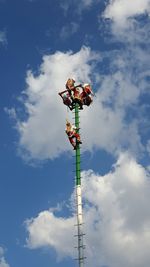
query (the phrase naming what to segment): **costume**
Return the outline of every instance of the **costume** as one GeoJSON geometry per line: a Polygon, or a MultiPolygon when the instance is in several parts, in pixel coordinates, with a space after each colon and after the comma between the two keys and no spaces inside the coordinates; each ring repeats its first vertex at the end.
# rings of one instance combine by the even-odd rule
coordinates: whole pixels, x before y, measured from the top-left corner
{"type": "Polygon", "coordinates": [[[81,85],[77,85],[79,86],[75,86],[72,90],[73,93],[72,98],[73,104],[78,103],[80,107],[80,109],[83,109],[83,106],[81,98],[81,92],[80,91],[81,85]]]}
{"type": "MultiPolygon", "coordinates": [[[[92,96],[94,96],[90,84],[86,84],[82,85],[83,84],[75,85],[75,80],[71,78],[69,78],[66,83],[66,90],[59,93],[62,99],[64,104],[72,110],[75,108],[75,114],[77,109],[78,112],[78,107],[79,105],[79,109],[83,109],[83,105],[85,105],[89,106],[92,102],[92,96]],[[78,105],[75,104],[78,103],[78,105]]],[[[65,131],[71,144],[75,150],[80,146],[78,145],[83,143],[82,142],[80,138],[79,129],[80,128],[77,128],[68,121],[66,123],[66,127],[65,131]]]]}
{"type": "Polygon", "coordinates": [[[71,78],[69,78],[66,83],[66,90],[58,94],[62,97],[63,101],[64,104],[69,107],[70,110],[73,110],[75,107],[75,103],[78,103],[80,111],[82,108],[83,110],[83,105],[85,105],[89,106],[92,102],[92,95],[94,95],[91,88],[90,84],[84,84],[83,86],[80,84],[75,86],[75,80],[71,78]]]}
{"type": "Polygon", "coordinates": [[[81,144],[82,143],[80,139],[80,136],[77,132],[78,129],[73,125],[67,121],[66,125],[66,129],[65,130],[71,144],[74,148],[75,150],[76,148],[76,144],[77,142],[81,144]]]}
{"type": "Polygon", "coordinates": [[[82,86],[80,85],[75,86],[75,80],[70,78],[69,78],[66,83],[66,88],[68,91],[72,100],[72,106],[74,107],[76,102],[77,103],[78,103],[80,107],[80,109],[83,109],[82,104],[81,98],[80,95],[80,88],[78,88],[82,86]]]}
{"type": "Polygon", "coordinates": [[[68,90],[66,90],[64,91],[59,93],[59,94],[63,100],[63,103],[70,108],[71,111],[73,109],[72,105],[72,101],[69,93],[68,90]]]}
{"type": "Polygon", "coordinates": [[[66,88],[69,92],[71,95],[71,90],[75,89],[74,88],[75,80],[70,78],[69,78],[66,83],[66,88]]]}
{"type": "Polygon", "coordinates": [[[89,106],[92,102],[93,101],[91,95],[94,95],[92,91],[92,89],[90,85],[88,84],[84,84],[82,87],[83,90],[81,94],[80,95],[81,100],[83,104],[89,106]]]}

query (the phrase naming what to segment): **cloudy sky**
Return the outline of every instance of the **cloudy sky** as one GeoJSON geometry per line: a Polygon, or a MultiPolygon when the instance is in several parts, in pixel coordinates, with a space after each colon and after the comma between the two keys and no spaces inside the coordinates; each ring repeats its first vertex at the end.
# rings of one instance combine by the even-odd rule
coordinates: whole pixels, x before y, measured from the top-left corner
{"type": "Polygon", "coordinates": [[[75,266],[76,251],[74,247],[77,241],[74,237],[76,220],[75,214],[74,171],[75,166],[72,148],[68,141],[64,131],[66,118],[73,121],[73,115],[63,104],[57,93],[64,89],[67,77],[73,77],[77,83],[91,83],[95,95],[93,103],[90,107],[85,107],[81,113],[82,157],[82,176],[84,211],[84,230],[86,234],[84,241],[86,246],[86,267],[150,267],[150,261],[150,162],[150,93],[149,89],[150,73],[150,24],[149,20],[150,12],[150,0],[16,0],[0,0],[0,60],[1,64],[0,75],[1,79],[0,116],[1,133],[0,144],[1,173],[0,200],[0,267],[50,267],[71,267],[75,266]]]}

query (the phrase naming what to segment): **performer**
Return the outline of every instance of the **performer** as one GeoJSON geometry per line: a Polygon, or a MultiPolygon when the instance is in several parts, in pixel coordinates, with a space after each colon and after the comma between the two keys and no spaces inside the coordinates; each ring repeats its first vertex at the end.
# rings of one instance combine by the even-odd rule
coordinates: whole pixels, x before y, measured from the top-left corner
{"type": "Polygon", "coordinates": [[[77,85],[79,86],[75,86],[73,90],[72,88],[73,93],[73,97],[72,98],[73,104],[78,103],[80,107],[80,110],[84,109],[83,108],[83,103],[82,102],[80,89],[81,85],[77,85]]]}
{"type": "Polygon", "coordinates": [[[80,109],[83,109],[83,107],[80,95],[81,94],[80,89],[81,88],[82,88],[81,84],[80,84],[76,86],[75,85],[75,80],[70,78],[69,78],[66,83],[66,88],[68,91],[72,100],[72,106],[74,107],[76,102],[77,103],[78,103],[80,107],[80,109]]]}
{"type": "Polygon", "coordinates": [[[72,91],[70,90],[74,89],[75,80],[71,78],[69,78],[66,83],[66,88],[68,91],[72,91]]]}
{"type": "Polygon", "coordinates": [[[72,102],[70,95],[68,91],[69,90],[64,90],[66,91],[63,91],[59,93],[58,93],[61,97],[63,101],[64,104],[69,107],[70,111],[71,110],[73,109],[72,102]]]}
{"type": "Polygon", "coordinates": [[[91,84],[84,84],[82,87],[83,90],[80,96],[81,100],[83,104],[89,106],[92,102],[93,101],[91,96],[94,96],[94,94],[90,85],[91,84]]]}
{"type": "Polygon", "coordinates": [[[75,107],[75,103],[78,103],[79,105],[80,110],[84,109],[83,108],[83,105],[87,105],[88,106],[93,102],[92,97],[94,94],[90,85],[91,84],[83,84],[85,85],[80,84],[75,86],[75,80],[71,78],[69,78],[66,83],[66,90],[59,93],[60,96],[62,97],[63,101],[64,104],[69,107],[70,110],[73,110],[75,107]],[[82,93],[81,91],[82,89],[82,93]]]}
{"type": "Polygon", "coordinates": [[[80,137],[80,135],[76,132],[80,129],[77,128],[73,125],[67,120],[66,123],[66,127],[65,131],[68,137],[70,142],[74,149],[75,151],[76,149],[77,143],[83,144],[82,143],[80,137]]]}

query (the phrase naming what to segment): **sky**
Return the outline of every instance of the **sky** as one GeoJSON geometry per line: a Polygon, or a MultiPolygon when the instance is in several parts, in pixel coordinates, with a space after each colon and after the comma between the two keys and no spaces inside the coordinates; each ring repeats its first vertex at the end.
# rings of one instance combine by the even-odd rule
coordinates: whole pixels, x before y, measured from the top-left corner
{"type": "Polygon", "coordinates": [[[1,85],[0,110],[0,182],[0,267],[50,267],[72,267],[78,264],[73,260],[78,255],[75,248],[77,241],[74,237],[76,230],[74,179],[75,163],[74,152],[65,135],[65,123],[67,118],[73,123],[74,114],[65,107],[57,93],[64,89],[67,78],[74,78],[77,83],[90,83],[95,94],[92,105],[80,112],[82,147],[82,182],[85,243],[86,247],[85,254],[86,258],[85,267],[150,267],[150,244],[150,124],[149,120],[150,108],[150,92],[149,88],[150,74],[150,24],[149,20],[150,12],[150,0],[30,0],[0,0],[0,81],[1,85]]]}

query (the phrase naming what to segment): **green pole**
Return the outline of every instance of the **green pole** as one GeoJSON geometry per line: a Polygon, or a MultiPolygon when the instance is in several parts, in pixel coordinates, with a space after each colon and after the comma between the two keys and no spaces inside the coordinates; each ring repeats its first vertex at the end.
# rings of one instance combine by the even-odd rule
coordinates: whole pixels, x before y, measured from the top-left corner
{"type": "MultiPolygon", "coordinates": [[[[76,152],[76,185],[81,185],[81,176],[80,171],[81,173],[80,166],[80,147],[79,143],[75,144],[77,145],[76,152]]],[[[76,128],[80,129],[79,128],[80,124],[79,117],[79,106],[77,102],[75,105],[75,124],[76,128]]],[[[77,130],[77,133],[79,133],[79,130],[77,130]]]]}
{"type": "MultiPolygon", "coordinates": [[[[83,224],[82,205],[82,197],[81,182],[81,178],[80,159],[80,145],[77,141],[76,144],[76,192],[77,210],[77,218],[78,236],[78,257],[79,267],[83,267],[84,265],[84,254],[83,249],[84,251],[83,238],[83,230],[82,226],[83,224]]],[[[79,133],[80,124],[79,117],[79,106],[77,102],[75,105],[75,125],[77,129],[77,133],[79,133]]]]}

